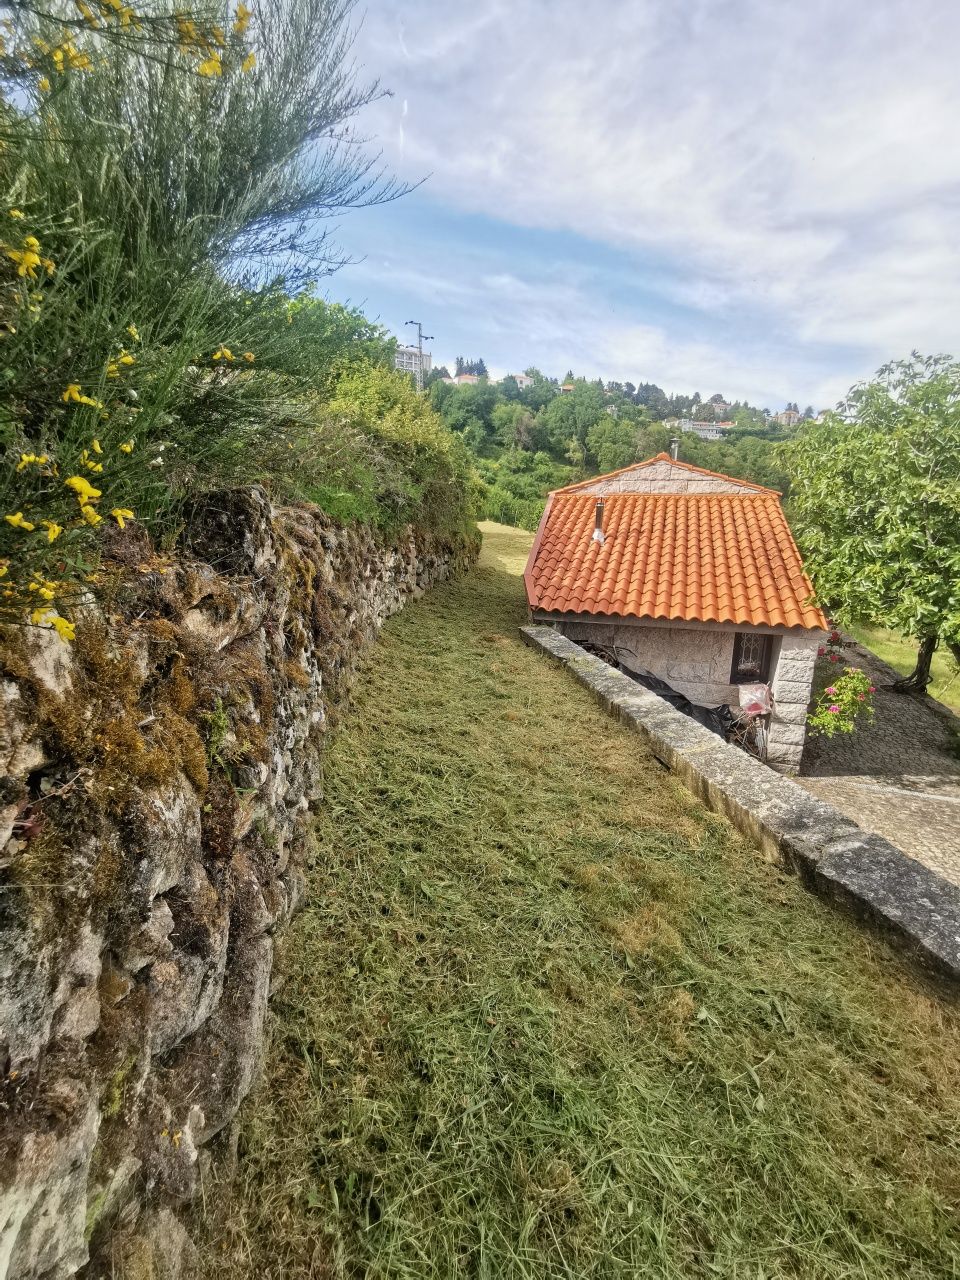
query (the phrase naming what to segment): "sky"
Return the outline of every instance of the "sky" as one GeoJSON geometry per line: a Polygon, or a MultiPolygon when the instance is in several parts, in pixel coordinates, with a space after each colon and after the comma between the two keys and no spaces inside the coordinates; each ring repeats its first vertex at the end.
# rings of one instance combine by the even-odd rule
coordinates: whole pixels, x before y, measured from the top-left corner
{"type": "Polygon", "coordinates": [[[359,25],[353,51],[362,77],[378,79],[391,94],[363,110],[356,124],[391,173],[418,188],[398,201],[341,215],[335,237],[354,262],[322,283],[327,297],[358,305],[402,338],[407,319],[422,320],[436,364],[482,355],[495,377],[535,365],[550,375],[655,382],[669,392],[719,393],[776,410],[790,400],[819,409],[833,405],[853,383],[912,351],[960,353],[960,6],[953,0],[604,0],[445,0],[373,0],[354,12],[359,25]]]}

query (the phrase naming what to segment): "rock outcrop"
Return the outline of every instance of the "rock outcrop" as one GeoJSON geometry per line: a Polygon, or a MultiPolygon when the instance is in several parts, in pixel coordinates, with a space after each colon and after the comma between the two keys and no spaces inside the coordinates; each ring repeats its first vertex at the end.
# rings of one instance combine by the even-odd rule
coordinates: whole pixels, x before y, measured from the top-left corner
{"type": "Polygon", "coordinates": [[[311,807],[320,796],[322,744],[364,648],[403,601],[468,562],[474,547],[409,530],[390,543],[363,529],[341,527],[311,507],[273,509],[260,490],[219,494],[190,516],[190,545],[173,556],[158,555],[136,535],[116,540],[101,572],[97,600],[80,610],[74,645],[43,629],[9,629],[0,639],[0,1102],[0,1280],[179,1273],[192,1250],[177,1213],[196,1194],[202,1165],[230,1141],[231,1123],[259,1068],[275,934],[298,904],[311,807]]]}

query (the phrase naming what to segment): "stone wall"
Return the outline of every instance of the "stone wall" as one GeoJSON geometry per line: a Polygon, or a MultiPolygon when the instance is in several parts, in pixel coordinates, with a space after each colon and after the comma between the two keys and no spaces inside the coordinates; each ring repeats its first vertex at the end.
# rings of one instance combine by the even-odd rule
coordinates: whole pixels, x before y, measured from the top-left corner
{"type": "MultiPolygon", "coordinates": [[[[729,683],[737,628],[702,625],[662,625],[626,620],[618,624],[567,620],[555,624],[562,633],[576,643],[609,646],[626,665],[649,671],[696,704],[710,706],[724,704],[739,707],[739,688],[729,683]]],[[[767,632],[775,637],[772,657],[774,709],[769,726],[767,763],[784,773],[796,772],[800,765],[817,648],[823,639],[823,633],[771,628],[767,632]]]]}
{"type": "Polygon", "coordinates": [[[575,492],[600,496],[622,493],[668,493],[672,494],[755,493],[759,490],[756,485],[717,475],[699,474],[682,465],[675,465],[667,458],[605,477],[585,481],[576,486],[575,492]]]}
{"type": "Polygon", "coordinates": [[[475,547],[408,532],[388,543],[365,530],[341,528],[313,508],[272,509],[261,491],[222,493],[190,516],[191,546],[179,555],[161,557],[131,529],[109,548],[96,603],[79,610],[76,643],[66,646],[53,632],[11,628],[0,639],[0,1138],[0,1280],[54,1280],[82,1270],[88,1276],[174,1275],[192,1250],[177,1213],[196,1193],[204,1163],[230,1147],[231,1123],[259,1065],[275,933],[288,919],[300,896],[302,861],[310,839],[309,811],[320,795],[321,749],[363,649],[402,602],[469,561],[475,547]]]}

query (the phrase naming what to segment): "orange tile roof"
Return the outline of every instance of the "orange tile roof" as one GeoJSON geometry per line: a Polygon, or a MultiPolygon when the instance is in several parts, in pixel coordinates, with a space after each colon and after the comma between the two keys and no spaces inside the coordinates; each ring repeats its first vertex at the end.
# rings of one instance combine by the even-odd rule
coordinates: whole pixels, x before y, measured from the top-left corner
{"type": "Polygon", "coordinates": [[[668,462],[674,467],[683,471],[736,483],[761,493],[779,494],[780,491],[765,487],[746,480],[736,478],[673,459],[669,453],[663,452],[653,457],[604,474],[580,481],[553,491],[557,493],[578,492],[588,488],[600,481],[608,480],[629,473],[638,472],[657,463],[668,462]]]}
{"type": "Polygon", "coordinates": [[[777,495],[771,491],[689,494],[627,493],[604,497],[604,544],[592,541],[597,496],[560,490],[550,496],[524,574],[528,603],[533,610],[742,625],[826,629],[824,613],[811,602],[813,593],[777,495]]]}

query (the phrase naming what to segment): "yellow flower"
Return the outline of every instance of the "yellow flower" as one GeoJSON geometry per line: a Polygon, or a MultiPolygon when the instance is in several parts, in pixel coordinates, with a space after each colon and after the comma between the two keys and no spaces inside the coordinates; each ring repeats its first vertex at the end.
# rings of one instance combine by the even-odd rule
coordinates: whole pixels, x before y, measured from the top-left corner
{"type": "Polygon", "coordinates": [[[41,466],[48,462],[48,455],[21,454],[20,459],[15,469],[18,473],[23,471],[28,466],[34,464],[41,466]]]}
{"type": "Polygon", "coordinates": [[[86,405],[101,409],[103,408],[102,402],[87,396],[81,393],[81,384],[69,384],[61,396],[62,401],[66,403],[72,402],[86,405]]]}
{"type": "Polygon", "coordinates": [[[4,577],[8,573],[9,565],[9,561],[3,560],[5,561],[0,562],[0,578],[4,577]]]}
{"type": "Polygon", "coordinates": [[[81,514],[88,524],[95,526],[101,522],[102,518],[91,505],[83,503],[80,508],[81,514]]]}
{"type": "Polygon", "coordinates": [[[244,360],[249,363],[253,363],[255,360],[255,355],[249,351],[245,351],[243,357],[244,360]]]}
{"type": "Polygon", "coordinates": [[[101,491],[92,486],[83,476],[74,475],[65,480],[65,487],[71,488],[76,494],[79,502],[83,504],[98,500],[102,495],[101,491]]]}
{"type": "Polygon", "coordinates": [[[215,43],[222,48],[224,48],[226,44],[224,32],[222,28],[216,25],[211,27],[211,35],[215,43]]]}
{"type": "Polygon", "coordinates": [[[118,364],[114,361],[110,361],[106,368],[106,375],[108,378],[115,379],[119,377],[119,369],[118,364]]]}
{"type": "Polygon", "coordinates": [[[241,73],[247,73],[253,69],[256,63],[256,58],[255,53],[251,50],[244,59],[241,65],[241,73]]]}
{"type": "Polygon", "coordinates": [[[45,76],[38,79],[38,87],[41,92],[49,92],[51,86],[48,78],[45,76]]]}
{"type": "Polygon", "coordinates": [[[48,543],[52,543],[64,532],[63,527],[53,521],[43,520],[41,524],[47,531],[48,543]]]}
{"type": "Polygon", "coordinates": [[[25,215],[18,209],[9,209],[9,217],[16,219],[23,219],[25,215]]]}
{"type": "Polygon", "coordinates": [[[17,511],[14,515],[6,515],[4,518],[7,523],[14,527],[20,528],[26,531],[32,531],[36,528],[33,523],[25,519],[21,511],[17,511]]]}
{"type": "Polygon", "coordinates": [[[140,342],[141,338],[137,327],[131,323],[127,328],[127,332],[134,341],[140,342]]]}
{"type": "Polygon", "coordinates": [[[124,349],[118,357],[118,363],[130,366],[136,362],[136,358],[124,349]]]}
{"type": "Polygon", "coordinates": [[[233,27],[234,34],[239,35],[243,35],[247,29],[253,11],[244,4],[240,3],[237,10],[236,17],[233,27]]]}
{"type": "Polygon", "coordinates": [[[212,359],[216,361],[219,360],[224,360],[228,362],[233,362],[235,359],[230,349],[221,344],[220,348],[213,355],[212,359]]]}
{"type": "Polygon", "coordinates": [[[6,255],[17,265],[17,273],[22,279],[27,277],[36,281],[36,268],[41,265],[42,259],[38,251],[40,246],[38,240],[32,236],[27,236],[23,241],[23,246],[20,251],[9,247],[5,248],[6,255]]]}
{"type": "Polygon", "coordinates": [[[113,508],[110,513],[116,520],[120,529],[125,528],[125,519],[136,519],[132,510],[121,508],[113,508]]]}
{"type": "Polygon", "coordinates": [[[197,70],[200,75],[208,78],[221,76],[222,72],[221,58],[219,52],[214,51],[197,66],[197,70]]]}
{"type": "Polygon", "coordinates": [[[75,637],[75,624],[68,620],[58,615],[54,615],[50,620],[57,632],[61,640],[69,643],[74,641],[75,637]]]}
{"type": "Polygon", "coordinates": [[[91,443],[91,447],[94,453],[101,455],[103,451],[98,440],[94,438],[91,443]]]}
{"type": "Polygon", "coordinates": [[[33,625],[52,626],[57,632],[61,639],[67,642],[73,641],[75,637],[75,624],[57,614],[55,610],[47,606],[40,606],[31,613],[30,620],[33,625]]]}
{"type": "Polygon", "coordinates": [[[127,454],[131,454],[133,451],[135,441],[132,437],[130,440],[123,442],[119,445],[119,450],[127,454]]]}

